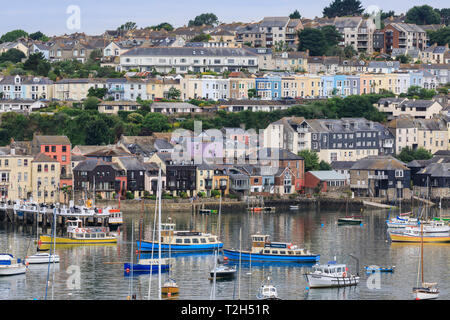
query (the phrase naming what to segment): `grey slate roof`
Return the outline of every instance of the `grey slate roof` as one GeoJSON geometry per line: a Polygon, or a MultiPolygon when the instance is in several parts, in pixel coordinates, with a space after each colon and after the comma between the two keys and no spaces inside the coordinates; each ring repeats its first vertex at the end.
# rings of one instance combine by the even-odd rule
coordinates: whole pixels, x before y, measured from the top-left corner
{"type": "Polygon", "coordinates": [[[285,27],[288,23],[290,19],[289,17],[266,17],[260,22],[260,26],[263,27],[285,27]]]}
{"type": "Polygon", "coordinates": [[[401,161],[391,156],[369,156],[364,158],[357,161],[351,168],[351,170],[409,170],[409,168],[401,161]]]}
{"type": "Polygon", "coordinates": [[[424,174],[429,175],[432,177],[450,177],[450,163],[432,163],[427,166],[418,172],[417,174],[424,174]]]}
{"type": "Polygon", "coordinates": [[[140,161],[135,157],[122,157],[118,158],[118,160],[123,166],[127,171],[130,170],[135,171],[146,170],[146,168],[142,162],[140,161]]]}
{"type": "Polygon", "coordinates": [[[322,181],[337,180],[346,180],[347,178],[345,175],[333,170],[326,170],[324,171],[308,171],[308,172],[316,177],[320,180],[322,181]]]}

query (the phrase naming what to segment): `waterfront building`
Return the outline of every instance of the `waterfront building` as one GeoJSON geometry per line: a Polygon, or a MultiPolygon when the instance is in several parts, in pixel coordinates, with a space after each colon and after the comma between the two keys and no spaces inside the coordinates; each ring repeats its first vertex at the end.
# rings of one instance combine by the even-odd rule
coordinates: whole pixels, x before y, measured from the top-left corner
{"type": "Polygon", "coordinates": [[[74,179],[74,190],[82,199],[86,198],[93,199],[94,196],[98,196],[102,199],[113,199],[116,194],[125,195],[125,190],[127,190],[127,179],[126,172],[115,163],[103,161],[103,160],[91,158],[81,162],[73,169],[74,179]]]}
{"type": "MultiPolygon", "coordinates": [[[[39,203],[55,203],[60,201],[60,197],[63,196],[60,192],[60,176],[61,171],[60,166],[60,162],[56,159],[49,156],[41,152],[36,155],[31,162],[31,190],[33,200],[39,203]]],[[[61,176],[67,183],[67,176],[61,176]]]]}
{"type": "Polygon", "coordinates": [[[347,185],[347,178],[345,175],[333,170],[326,170],[322,171],[309,171],[305,173],[305,192],[310,193],[316,193],[318,189],[321,192],[337,191],[341,189],[347,185]]]}
{"type": "Polygon", "coordinates": [[[411,195],[410,183],[411,179],[410,170],[403,162],[391,156],[369,156],[357,161],[350,169],[350,186],[356,196],[373,197],[377,197],[386,198],[388,202],[397,199],[409,199],[411,195]]]}
{"type": "Polygon", "coordinates": [[[133,194],[134,198],[140,198],[144,196],[145,186],[145,178],[147,169],[141,161],[134,156],[123,156],[117,158],[115,162],[125,173],[126,177],[126,190],[133,194]]]}
{"type": "Polygon", "coordinates": [[[67,136],[49,135],[37,135],[35,134],[31,143],[31,152],[33,155],[42,153],[51,158],[55,160],[59,163],[58,170],[58,183],[60,188],[72,185],[72,177],[71,154],[71,143],[67,136]]]}

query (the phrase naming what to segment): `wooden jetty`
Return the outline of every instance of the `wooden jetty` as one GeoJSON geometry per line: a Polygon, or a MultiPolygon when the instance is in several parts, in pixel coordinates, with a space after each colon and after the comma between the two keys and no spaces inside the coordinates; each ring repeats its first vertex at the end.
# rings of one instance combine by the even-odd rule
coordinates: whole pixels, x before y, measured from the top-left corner
{"type": "Polygon", "coordinates": [[[363,203],[364,205],[376,207],[381,208],[387,208],[387,209],[391,208],[395,208],[395,206],[391,205],[384,204],[375,202],[367,201],[364,200],[363,203]]]}

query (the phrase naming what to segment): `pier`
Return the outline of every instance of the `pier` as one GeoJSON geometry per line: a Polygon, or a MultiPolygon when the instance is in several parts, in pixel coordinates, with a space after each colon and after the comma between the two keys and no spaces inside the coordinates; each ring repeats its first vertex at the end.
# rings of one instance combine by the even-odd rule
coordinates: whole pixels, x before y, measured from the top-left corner
{"type": "Polygon", "coordinates": [[[29,225],[37,227],[38,226],[43,229],[50,228],[55,219],[57,231],[65,229],[67,220],[80,219],[84,226],[93,226],[110,227],[109,222],[109,215],[105,214],[77,214],[65,206],[59,207],[51,207],[31,205],[23,205],[8,203],[0,203],[0,222],[7,223],[14,225],[29,225]],[[56,217],[54,217],[54,213],[56,213],[56,217]]]}

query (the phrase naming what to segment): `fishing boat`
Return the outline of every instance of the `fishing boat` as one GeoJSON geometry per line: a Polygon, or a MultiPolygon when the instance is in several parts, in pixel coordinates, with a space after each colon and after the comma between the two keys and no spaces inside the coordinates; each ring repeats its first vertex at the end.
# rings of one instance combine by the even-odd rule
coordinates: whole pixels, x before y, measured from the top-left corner
{"type": "Polygon", "coordinates": [[[338,218],[338,224],[341,225],[345,225],[343,224],[350,225],[358,225],[362,223],[362,219],[358,218],[360,217],[352,216],[347,216],[349,217],[344,217],[338,218]]]}
{"type": "Polygon", "coordinates": [[[433,221],[429,224],[421,223],[419,228],[419,226],[410,226],[398,231],[394,230],[390,231],[389,234],[391,241],[396,242],[413,242],[420,243],[421,241],[429,243],[445,243],[450,242],[450,226],[446,225],[443,221],[433,221]]]}
{"type": "Polygon", "coordinates": [[[170,249],[175,252],[180,251],[212,251],[217,248],[222,249],[223,243],[219,241],[216,235],[194,231],[175,231],[175,223],[161,223],[161,241],[148,241],[144,240],[136,242],[141,251],[149,251],[160,249],[167,252],[170,249]]]}
{"type": "Polygon", "coordinates": [[[117,243],[117,234],[110,232],[108,227],[83,227],[82,220],[78,219],[73,220],[67,220],[67,235],[59,237],[58,236],[53,239],[51,235],[41,235],[39,239],[39,244],[49,244],[53,243],[58,244],[96,244],[117,243]]]}
{"type": "Polygon", "coordinates": [[[136,273],[141,273],[158,272],[159,268],[159,264],[161,264],[161,268],[162,272],[169,270],[171,262],[169,258],[156,258],[152,259],[139,259],[137,263],[124,263],[124,274],[128,276],[131,272],[136,273]]]}
{"type": "Polygon", "coordinates": [[[422,237],[421,246],[421,256],[420,260],[419,265],[421,272],[421,287],[418,286],[419,278],[419,271],[417,278],[417,287],[413,287],[413,294],[416,300],[432,299],[436,299],[439,295],[439,291],[437,287],[437,283],[430,283],[424,282],[423,254],[424,250],[423,242],[424,244],[423,237],[423,225],[421,225],[421,239],[422,237]]]}
{"type": "Polygon", "coordinates": [[[22,274],[26,273],[27,267],[21,260],[22,259],[15,259],[13,255],[7,253],[4,253],[0,254],[0,276],[5,276],[22,274]]]}
{"type": "Polygon", "coordinates": [[[384,272],[394,272],[395,268],[395,266],[389,267],[382,267],[375,265],[370,265],[368,266],[364,266],[364,270],[365,269],[367,273],[384,272]]]}
{"type": "Polygon", "coordinates": [[[269,276],[268,278],[264,280],[258,290],[258,292],[256,296],[258,300],[281,300],[278,296],[277,288],[273,285],[272,280],[269,276]]]}
{"type": "Polygon", "coordinates": [[[300,248],[296,245],[286,242],[273,242],[269,241],[269,235],[256,234],[251,236],[252,242],[252,247],[250,251],[246,251],[230,249],[223,249],[224,255],[231,260],[236,260],[267,261],[299,262],[315,262],[320,259],[320,255],[315,254],[303,248],[300,248]]]}
{"type": "Polygon", "coordinates": [[[25,264],[37,264],[54,263],[52,262],[59,263],[60,259],[59,255],[55,254],[45,253],[47,252],[40,252],[42,253],[37,253],[33,255],[25,257],[25,264]]]}
{"type": "Polygon", "coordinates": [[[312,272],[308,272],[304,274],[305,278],[308,283],[310,288],[335,287],[353,286],[358,284],[360,277],[357,275],[353,275],[348,272],[348,267],[344,264],[337,264],[336,261],[329,261],[328,264],[321,265],[317,264],[312,267],[312,272]]]}

